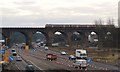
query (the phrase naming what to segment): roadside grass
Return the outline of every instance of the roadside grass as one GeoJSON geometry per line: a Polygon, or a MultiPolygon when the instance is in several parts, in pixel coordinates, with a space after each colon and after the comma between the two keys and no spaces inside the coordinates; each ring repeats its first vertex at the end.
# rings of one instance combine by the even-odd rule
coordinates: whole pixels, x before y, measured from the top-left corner
{"type": "Polygon", "coordinates": [[[75,54],[75,49],[64,48],[60,47],[51,47],[50,49],[52,50],[60,53],[61,51],[65,51],[66,53],[70,55],[71,54],[75,54]]]}
{"type": "Polygon", "coordinates": [[[118,51],[113,49],[114,50],[103,49],[101,50],[93,50],[91,53],[89,50],[88,56],[92,58],[93,60],[94,61],[103,63],[107,63],[107,64],[119,66],[120,54],[118,51]]]}

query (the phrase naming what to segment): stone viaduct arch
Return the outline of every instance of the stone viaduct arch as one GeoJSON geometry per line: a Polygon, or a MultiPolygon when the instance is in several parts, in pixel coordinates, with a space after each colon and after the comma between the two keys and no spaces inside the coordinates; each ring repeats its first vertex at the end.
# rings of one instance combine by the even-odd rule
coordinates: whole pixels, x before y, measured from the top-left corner
{"type": "Polygon", "coordinates": [[[40,27],[36,28],[28,28],[30,27],[26,28],[28,27],[20,28],[22,27],[14,28],[1,28],[2,30],[2,34],[6,37],[4,38],[8,38],[8,44],[6,45],[9,45],[9,41],[10,37],[11,36],[13,32],[19,32],[25,35],[26,39],[27,37],[26,44],[30,46],[31,44],[33,34],[37,32],[38,31],[44,34],[46,38],[46,44],[49,46],[51,46],[52,36],[53,38],[54,33],[58,31],[64,34],[66,37],[65,37],[67,42],[71,47],[72,45],[72,43],[71,38],[73,34],[74,31],[75,33],[75,31],[79,33],[82,33],[83,37],[82,42],[83,42],[83,46],[86,47],[88,47],[89,42],[88,41],[88,37],[89,35],[92,31],[97,33],[99,41],[98,45],[100,46],[98,47],[102,47],[105,46],[105,36],[107,32],[110,32],[111,33],[111,37],[114,38],[111,43],[112,45],[112,43],[114,44],[110,47],[114,46],[113,47],[117,46],[115,43],[119,42],[117,40],[118,38],[116,37],[117,33],[117,29],[112,25],[111,26],[107,26],[103,25],[104,26],[99,26],[99,28],[98,28],[94,25],[56,25],[48,24],[44,27],[46,28],[38,28],[40,27]]]}

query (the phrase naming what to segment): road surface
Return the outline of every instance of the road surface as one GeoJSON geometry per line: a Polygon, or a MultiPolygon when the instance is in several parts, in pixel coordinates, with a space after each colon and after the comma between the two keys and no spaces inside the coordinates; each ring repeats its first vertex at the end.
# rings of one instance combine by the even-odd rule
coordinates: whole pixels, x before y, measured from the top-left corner
{"type": "MultiPolygon", "coordinates": [[[[50,50],[38,49],[34,50],[32,49],[28,50],[20,49],[16,48],[16,50],[19,56],[20,55],[22,59],[22,61],[15,61],[13,62],[15,67],[17,67],[17,70],[25,70],[26,65],[31,64],[32,64],[36,71],[37,72],[37,71],[41,71],[45,72],[47,71],[58,70],[58,71],[65,70],[63,71],[68,72],[75,71],[73,72],[77,71],[81,71],[81,69],[74,68],[73,65],[73,61],[72,61],[68,59],[68,55],[63,56],[62,54],[61,56],[59,52],[57,52],[50,50]],[[48,53],[53,53],[57,55],[58,57],[57,61],[52,61],[46,60],[46,54],[48,53]]],[[[87,68],[86,70],[82,70],[82,71],[86,71],[90,70],[88,71],[92,70],[90,71],[102,70],[106,71],[111,70],[118,70],[118,67],[113,66],[109,65],[96,62],[92,62],[90,63],[89,63],[87,68]]]]}

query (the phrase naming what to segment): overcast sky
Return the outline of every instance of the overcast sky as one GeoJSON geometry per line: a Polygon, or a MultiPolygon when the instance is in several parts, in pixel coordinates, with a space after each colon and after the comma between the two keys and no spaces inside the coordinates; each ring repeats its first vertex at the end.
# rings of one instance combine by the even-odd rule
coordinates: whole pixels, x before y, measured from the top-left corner
{"type": "Polygon", "coordinates": [[[120,0],[1,0],[0,3],[0,26],[37,26],[45,26],[45,24],[90,24],[95,22],[93,21],[100,18],[103,19],[105,21],[109,18],[114,18],[115,21],[115,25],[117,25],[118,15],[118,1],[120,0]]]}

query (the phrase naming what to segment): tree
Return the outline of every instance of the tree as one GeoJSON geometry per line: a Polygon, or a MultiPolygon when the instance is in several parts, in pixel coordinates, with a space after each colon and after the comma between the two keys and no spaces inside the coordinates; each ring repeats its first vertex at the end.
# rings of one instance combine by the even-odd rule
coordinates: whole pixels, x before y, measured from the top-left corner
{"type": "Polygon", "coordinates": [[[108,46],[107,47],[112,47],[114,45],[112,44],[114,41],[112,35],[111,37],[109,37],[109,40],[108,39],[105,39],[105,37],[104,36],[106,36],[106,31],[110,31],[113,30],[113,26],[112,25],[114,25],[114,19],[113,18],[109,18],[107,19],[106,23],[108,26],[105,29],[104,26],[101,26],[104,25],[104,21],[102,19],[99,18],[98,20],[95,20],[96,29],[99,34],[99,44],[100,46],[99,47],[104,47],[108,43],[108,46]],[[111,40],[109,41],[109,40],[111,40]],[[108,43],[109,42],[109,43],[108,43]]]}
{"type": "Polygon", "coordinates": [[[99,19],[94,21],[95,25],[103,25],[104,23],[104,22],[100,17],[99,19]]]}
{"type": "Polygon", "coordinates": [[[107,23],[107,25],[114,25],[114,19],[112,18],[108,18],[107,23]]]}
{"type": "Polygon", "coordinates": [[[103,47],[103,41],[104,41],[103,37],[105,33],[103,32],[105,32],[103,28],[102,29],[102,25],[104,25],[104,21],[100,18],[98,20],[94,20],[96,21],[94,22],[96,26],[95,29],[96,27],[97,33],[99,33],[98,41],[99,39],[98,43],[98,47],[103,47]],[[100,34],[101,34],[101,35],[100,36],[100,34]]]}
{"type": "MultiPolygon", "coordinates": [[[[100,18],[99,19],[94,21],[95,25],[104,25],[104,21],[100,18]]],[[[114,19],[112,18],[108,18],[106,23],[108,24],[106,25],[114,25],[114,19]]]]}

